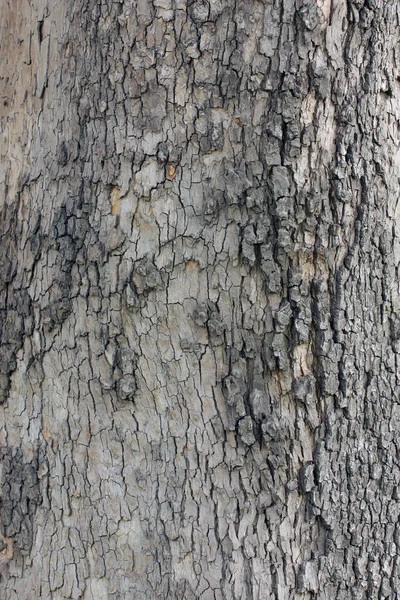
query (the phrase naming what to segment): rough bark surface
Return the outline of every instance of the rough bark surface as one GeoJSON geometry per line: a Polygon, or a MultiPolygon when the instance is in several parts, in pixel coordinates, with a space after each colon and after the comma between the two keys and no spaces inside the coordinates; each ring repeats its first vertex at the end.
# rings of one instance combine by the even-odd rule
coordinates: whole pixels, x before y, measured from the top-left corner
{"type": "Polygon", "coordinates": [[[397,0],[113,0],[1,1],[0,327],[0,448],[0,597],[5,600],[51,599],[120,600],[396,599],[400,585],[399,353],[400,349],[399,228],[400,9],[397,0]]]}

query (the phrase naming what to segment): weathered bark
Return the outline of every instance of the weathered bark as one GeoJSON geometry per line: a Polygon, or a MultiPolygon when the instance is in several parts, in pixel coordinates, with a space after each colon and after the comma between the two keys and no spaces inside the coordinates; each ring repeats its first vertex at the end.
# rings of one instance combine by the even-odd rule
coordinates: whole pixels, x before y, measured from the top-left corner
{"type": "Polygon", "coordinates": [[[398,431],[400,427],[399,366],[400,337],[398,267],[400,255],[398,119],[400,115],[399,7],[397,0],[199,0],[76,0],[16,2],[1,0],[1,42],[1,346],[0,369],[1,405],[0,597],[5,599],[248,600],[396,598],[400,587],[399,468],[398,431]]]}

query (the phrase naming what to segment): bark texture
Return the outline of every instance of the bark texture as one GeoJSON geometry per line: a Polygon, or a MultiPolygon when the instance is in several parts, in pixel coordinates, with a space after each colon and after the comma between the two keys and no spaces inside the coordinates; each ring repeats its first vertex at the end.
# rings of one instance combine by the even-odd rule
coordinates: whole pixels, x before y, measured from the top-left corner
{"type": "Polygon", "coordinates": [[[397,598],[400,587],[399,354],[400,350],[399,227],[400,9],[397,0],[105,0],[1,1],[1,138],[0,317],[1,321],[0,494],[0,597],[5,600],[167,600],[356,600],[397,598]]]}

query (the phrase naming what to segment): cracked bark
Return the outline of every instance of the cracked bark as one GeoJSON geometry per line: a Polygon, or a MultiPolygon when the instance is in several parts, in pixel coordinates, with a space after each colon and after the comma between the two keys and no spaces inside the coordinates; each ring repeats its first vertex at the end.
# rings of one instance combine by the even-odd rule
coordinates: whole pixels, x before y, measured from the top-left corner
{"type": "Polygon", "coordinates": [[[15,3],[1,0],[1,71],[0,384],[1,400],[0,597],[6,599],[109,599],[255,600],[396,598],[400,587],[398,430],[400,426],[398,359],[400,334],[398,274],[399,242],[399,5],[395,0],[247,0],[239,2],[170,0],[103,0],[15,3]]]}

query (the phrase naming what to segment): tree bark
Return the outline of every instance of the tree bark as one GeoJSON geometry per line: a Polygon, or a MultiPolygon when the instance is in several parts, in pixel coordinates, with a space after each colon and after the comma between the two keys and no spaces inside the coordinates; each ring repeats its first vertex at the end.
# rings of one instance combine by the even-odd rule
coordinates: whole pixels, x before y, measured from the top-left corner
{"type": "Polygon", "coordinates": [[[77,0],[16,2],[1,0],[1,223],[0,232],[1,404],[0,597],[6,600],[50,599],[119,600],[283,600],[397,598],[400,587],[399,354],[400,350],[399,227],[400,9],[397,0],[137,0],[77,0]]]}

